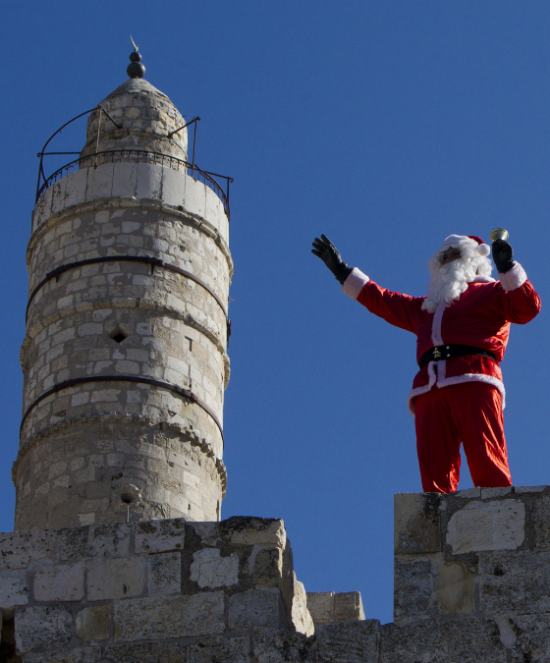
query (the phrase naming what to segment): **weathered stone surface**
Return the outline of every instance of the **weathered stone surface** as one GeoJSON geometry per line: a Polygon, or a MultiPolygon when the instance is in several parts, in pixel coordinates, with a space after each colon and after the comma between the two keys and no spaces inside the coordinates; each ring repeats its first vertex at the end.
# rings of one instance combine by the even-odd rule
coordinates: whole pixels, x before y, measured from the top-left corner
{"type": "Polygon", "coordinates": [[[510,623],[512,637],[509,645],[512,649],[510,660],[513,663],[538,662],[542,663],[550,660],[550,615],[546,614],[539,614],[535,615],[515,615],[507,618],[510,623]]]}
{"type": "Polygon", "coordinates": [[[437,598],[439,614],[465,614],[472,613],[474,609],[474,581],[475,575],[463,564],[459,562],[451,562],[441,566],[439,570],[439,575],[438,594],[437,598]]]}
{"type": "Polygon", "coordinates": [[[85,562],[77,562],[58,565],[41,565],[36,567],[34,579],[34,594],[35,600],[44,602],[63,601],[81,601],[84,597],[84,584],[85,562]]]}
{"type": "Polygon", "coordinates": [[[246,636],[242,637],[232,637],[208,636],[200,638],[197,642],[189,643],[159,641],[154,643],[124,644],[105,647],[101,663],[245,663],[249,663],[250,638],[246,636]]]}
{"type": "Polygon", "coordinates": [[[455,493],[455,497],[466,499],[476,498],[481,496],[481,488],[477,487],[473,487],[468,489],[462,490],[455,493]]]}
{"type": "Polygon", "coordinates": [[[150,555],[148,561],[148,578],[147,582],[149,595],[173,594],[181,592],[181,553],[176,552],[174,553],[169,553],[150,555]]]}
{"type": "Polygon", "coordinates": [[[317,631],[317,663],[378,663],[380,632],[380,624],[378,620],[364,620],[358,622],[321,625],[317,631]]]}
{"type": "Polygon", "coordinates": [[[481,488],[481,499],[485,500],[496,497],[502,497],[513,492],[515,490],[511,485],[506,487],[499,487],[485,488],[481,488]]]}
{"type": "Polygon", "coordinates": [[[112,525],[100,525],[66,529],[62,530],[59,534],[59,555],[61,560],[70,560],[91,557],[108,558],[127,557],[130,553],[130,542],[131,526],[126,524],[114,524],[112,525]]]}
{"type": "Polygon", "coordinates": [[[330,623],[334,621],[334,592],[307,592],[307,605],[313,620],[317,624],[330,623]]]}
{"type": "Polygon", "coordinates": [[[452,515],[447,528],[446,542],[451,546],[453,554],[459,554],[476,551],[507,550],[517,549],[523,542],[525,537],[525,506],[521,501],[513,499],[485,502],[474,501],[469,503],[463,508],[452,515]]]}
{"type": "Polygon", "coordinates": [[[116,602],[114,607],[115,641],[124,640],[132,641],[144,639],[186,637],[221,634],[224,630],[224,592],[204,592],[194,595],[184,596],[132,599],[116,602]]]}
{"type": "Polygon", "coordinates": [[[133,597],[141,595],[145,588],[145,559],[140,557],[115,559],[95,560],[88,561],[87,589],[88,593],[88,599],[92,601],[133,597]]]}
{"type": "Polygon", "coordinates": [[[535,544],[537,548],[544,550],[550,549],[550,495],[544,494],[546,495],[540,495],[534,504],[533,513],[533,518],[535,533],[535,544]]]}
{"type": "Polygon", "coordinates": [[[58,649],[37,653],[27,653],[24,658],[24,663],[103,663],[103,658],[100,650],[92,645],[85,647],[79,647],[58,649]]]}
{"type": "Polygon", "coordinates": [[[389,624],[381,627],[380,656],[378,663],[507,663],[507,652],[500,640],[499,629],[495,623],[482,617],[457,617],[451,619],[429,620],[420,620],[404,626],[389,624]]]}
{"type": "Polygon", "coordinates": [[[282,549],[277,548],[262,548],[256,552],[253,565],[252,574],[252,578],[254,585],[262,585],[268,587],[279,587],[283,578],[285,577],[285,557],[282,549]]]}
{"type": "Polygon", "coordinates": [[[13,571],[5,570],[0,572],[0,609],[9,609],[19,605],[26,605],[29,601],[29,590],[27,585],[26,574],[22,571],[13,571]]]}
{"type": "Polygon", "coordinates": [[[432,614],[432,599],[433,581],[431,573],[431,565],[429,561],[403,562],[396,558],[394,565],[394,617],[396,621],[404,618],[432,614]]]}
{"type": "Polygon", "coordinates": [[[130,504],[131,521],[183,517],[187,520],[218,520],[226,479],[223,461],[223,436],[216,420],[223,420],[223,394],[229,375],[226,309],[232,266],[228,245],[228,216],[221,198],[206,184],[190,176],[182,161],[166,159],[162,163],[140,162],[126,151],[128,135],[134,150],[153,148],[186,158],[186,133],[170,100],[148,83],[137,79],[126,83],[102,102],[125,128],[115,137],[113,121],[91,114],[89,127],[96,123],[93,143],[88,139],[83,155],[99,147],[117,151],[116,164],[104,156],[82,161],[79,168],[44,191],[35,209],[28,256],[32,296],[27,317],[27,330],[21,353],[24,376],[24,409],[55,384],[89,377],[107,377],[106,383],[79,382],[58,390],[33,406],[21,430],[21,449],[13,471],[17,489],[16,528],[53,528],[126,521],[127,503],[118,490],[122,481],[138,487],[141,497],[130,504]],[[152,256],[160,266],[125,260],[75,266],[82,259],[106,256],[152,256]],[[152,378],[168,382],[167,389],[109,379],[113,375],[152,378]],[[196,398],[188,399],[168,388],[173,385],[191,389],[196,398]],[[61,264],[68,268],[55,281],[44,277],[61,264]],[[187,269],[199,283],[173,270],[187,269]],[[169,129],[182,129],[169,137],[169,129]]]}
{"type": "Polygon", "coordinates": [[[365,618],[362,601],[361,594],[360,592],[343,592],[334,594],[334,621],[339,622],[345,621],[364,620],[365,618]]]}
{"type": "Polygon", "coordinates": [[[296,577],[294,572],[294,592],[291,610],[291,620],[294,627],[297,632],[302,633],[308,637],[314,634],[315,628],[313,620],[307,606],[307,597],[304,585],[296,577]]]}
{"type": "Polygon", "coordinates": [[[31,561],[37,561],[43,559],[55,560],[56,536],[56,532],[49,530],[34,530],[30,531],[24,531],[4,533],[0,533],[0,569],[23,569],[27,567],[31,561]]]}
{"type": "Polygon", "coordinates": [[[180,551],[184,549],[185,533],[185,521],[181,518],[143,522],[136,525],[135,538],[135,553],[156,553],[174,551],[180,551]]]}
{"type": "Polygon", "coordinates": [[[56,649],[64,646],[70,641],[72,634],[72,616],[67,609],[59,605],[51,606],[30,606],[22,608],[16,610],[15,619],[15,634],[17,650],[24,654],[40,647],[56,649]]]}
{"type": "Polygon", "coordinates": [[[287,539],[283,521],[279,519],[260,518],[250,517],[232,517],[220,523],[220,533],[230,544],[276,546],[282,548],[286,546],[287,539]]]}
{"type": "Polygon", "coordinates": [[[272,628],[270,629],[288,628],[287,621],[282,600],[278,589],[258,588],[235,594],[229,598],[229,610],[228,623],[230,629],[235,630],[247,631],[255,627],[272,628]]]}
{"type": "Polygon", "coordinates": [[[190,577],[191,581],[195,582],[202,588],[206,588],[229,587],[238,583],[239,563],[239,559],[237,555],[233,553],[226,557],[221,557],[220,549],[214,548],[206,548],[193,553],[193,561],[190,567],[190,577]]]}
{"type": "Polygon", "coordinates": [[[550,552],[535,553],[527,552],[485,554],[479,555],[480,587],[480,609],[485,612],[496,614],[531,614],[550,612],[550,552]]]}
{"type": "Polygon", "coordinates": [[[315,651],[314,638],[308,638],[302,634],[294,633],[287,631],[262,630],[253,634],[252,639],[252,651],[254,663],[314,663],[315,659],[315,651]]]}
{"type": "Polygon", "coordinates": [[[78,638],[84,641],[100,641],[109,639],[111,623],[110,614],[110,604],[87,607],[77,614],[75,622],[75,633],[78,638]]]}
{"type": "Polygon", "coordinates": [[[441,550],[439,509],[441,499],[439,494],[431,493],[405,493],[394,495],[394,548],[395,554],[437,552],[441,550]]]}

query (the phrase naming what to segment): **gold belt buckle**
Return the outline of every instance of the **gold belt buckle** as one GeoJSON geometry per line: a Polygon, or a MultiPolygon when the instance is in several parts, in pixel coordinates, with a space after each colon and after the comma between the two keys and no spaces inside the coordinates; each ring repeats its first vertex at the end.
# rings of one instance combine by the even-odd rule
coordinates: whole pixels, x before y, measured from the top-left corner
{"type": "Polygon", "coordinates": [[[437,359],[441,358],[441,353],[438,347],[434,347],[433,356],[433,358],[437,360],[437,359]]]}

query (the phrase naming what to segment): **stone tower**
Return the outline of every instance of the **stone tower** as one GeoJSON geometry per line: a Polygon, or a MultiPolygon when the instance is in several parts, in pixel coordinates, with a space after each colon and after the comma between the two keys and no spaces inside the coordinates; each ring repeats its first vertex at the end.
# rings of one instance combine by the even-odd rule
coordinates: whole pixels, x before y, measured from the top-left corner
{"type": "Polygon", "coordinates": [[[19,453],[12,472],[17,494],[15,529],[53,528],[180,517],[190,520],[219,520],[226,479],[223,457],[223,394],[229,378],[227,303],[233,265],[228,246],[229,212],[227,197],[213,177],[187,162],[187,123],[168,97],[142,78],[144,68],[136,51],[128,71],[132,77],[105,98],[89,116],[85,144],[75,168],[41,187],[32,218],[32,232],[26,255],[30,280],[25,339],[20,353],[24,377],[24,400],[19,453]]]}

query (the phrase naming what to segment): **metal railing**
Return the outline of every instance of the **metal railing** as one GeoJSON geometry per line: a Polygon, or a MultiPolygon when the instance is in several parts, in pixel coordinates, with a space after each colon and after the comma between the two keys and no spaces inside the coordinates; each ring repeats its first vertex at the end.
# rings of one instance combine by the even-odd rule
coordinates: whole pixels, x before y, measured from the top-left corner
{"type": "Polygon", "coordinates": [[[225,213],[230,219],[229,196],[230,183],[234,181],[233,178],[202,170],[194,164],[170,155],[142,150],[119,149],[97,152],[75,160],[61,167],[46,179],[38,189],[36,197],[37,202],[45,190],[74,170],[81,168],[96,167],[100,165],[111,163],[145,163],[163,166],[181,172],[185,172],[196,180],[200,181],[213,190],[223,203],[225,213]],[[225,179],[225,190],[215,178],[225,179]]]}

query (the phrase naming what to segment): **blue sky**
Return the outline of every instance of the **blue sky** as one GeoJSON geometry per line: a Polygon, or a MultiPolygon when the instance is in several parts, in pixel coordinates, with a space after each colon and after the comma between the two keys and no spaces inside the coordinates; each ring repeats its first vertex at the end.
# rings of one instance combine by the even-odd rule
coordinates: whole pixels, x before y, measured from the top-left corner
{"type": "MultiPolygon", "coordinates": [[[[343,295],[329,272],[310,252],[311,240],[321,232],[331,237],[345,259],[382,285],[418,296],[426,292],[428,259],[449,233],[488,235],[495,226],[507,227],[518,260],[523,264],[544,301],[541,315],[526,327],[514,327],[503,368],[509,398],[505,418],[513,480],[518,485],[550,484],[550,463],[546,343],[549,323],[546,311],[550,233],[550,4],[538,1],[399,1],[211,0],[199,4],[174,0],[84,3],[51,1],[1,4],[0,37],[3,77],[1,176],[3,263],[0,273],[3,362],[0,405],[3,434],[0,449],[0,530],[12,530],[14,494],[10,474],[18,445],[22,384],[18,355],[23,336],[27,281],[25,262],[38,165],[36,154],[50,134],[71,117],[94,106],[126,79],[131,33],[142,51],[147,80],[167,94],[188,119],[201,115],[196,158],[200,167],[235,177],[231,193],[231,248],[236,267],[230,301],[232,377],[226,394],[225,431],[229,485],[221,516],[250,515],[284,518],[293,547],[296,571],[308,591],[362,591],[367,617],[392,620],[393,493],[420,491],[413,423],[404,403],[415,371],[415,337],[383,323],[343,295]]],[[[84,142],[84,122],[61,134],[57,150],[80,150],[84,142]]],[[[472,486],[465,465],[461,488],[472,486]]]]}

